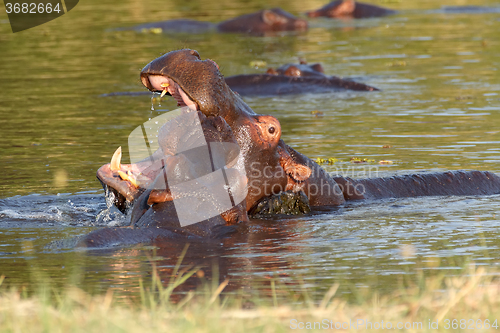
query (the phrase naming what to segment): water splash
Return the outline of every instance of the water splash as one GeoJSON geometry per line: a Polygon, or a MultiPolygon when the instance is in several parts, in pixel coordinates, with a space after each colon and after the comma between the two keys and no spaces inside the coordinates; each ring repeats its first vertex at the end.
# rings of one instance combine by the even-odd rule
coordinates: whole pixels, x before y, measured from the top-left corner
{"type": "Polygon", "coordinates": [[[116,197],[115,193],[109,190],[110,189],[106,186],[105,192],[105,196],[106,208],[102,210],[96,215],[95,220],[91,225],[96,226],[104,226],[109,227],[120,226],[124,226],[129,224],[127,217],[120,212],[115,206],[114,204],[116,197]]]}

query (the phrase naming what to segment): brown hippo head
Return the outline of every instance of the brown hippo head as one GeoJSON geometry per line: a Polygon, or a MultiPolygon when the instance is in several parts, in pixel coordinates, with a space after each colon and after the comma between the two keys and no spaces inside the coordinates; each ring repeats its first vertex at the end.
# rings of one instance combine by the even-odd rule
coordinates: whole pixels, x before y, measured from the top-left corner
{"type": "Polygon", "coordinates": [[[285,11],[279,8],[260,10],[259,12],[243,15],[233,19],[222,22],[217,26],[219,31],[224,32],[242,32],[252,34],[263,34],[267,32],[286,31],[302,31],[307,30],[308,26],[307,21],[300,19],[285,11]]]}
{"type": "MultiPolygon", "coordinates": [[[[289,183],[289,177],[295,177],[300,183],[310,175],[310,169],[304,166],[295,170],[281,137],[281,127],[278,120],[271,116],[257,115],[242,101],[240,97],[229,89],[219,71],[216,63],[210,60],[201,60],[199,54],[193,50],[180,50],[168,53],[147,65],[141,72],[141,80],[148,89],[170,95],[175,98],[179,105],[199,114],[205,132],[217,133],[206,138],[207,142],[228,141],[232,138],[239,148],[238,159],[234,163],[239,170],[244,170],[244,180],[247,190],[245,211],[251,208],[257,201],[266,196],[284,191],[289,183]]],[[[154,164],[147,160],[129,165],[120,164],[118,151],[110,163],[100,168],[97,176],[106,187],[116,194],[115,204],[124,210],[126,205],[134,202],[139,198],[139,204],[134,206],[134,211],[140,210],[139,217],[151,205],[160,205],[172,200],[172,194],[168,188],[157,188],[157,183],[163,171],[190,165],[175,155],[176,141],[166,134],[163,126],[158,137],[160,149],[152,155],[154,164]],[[160,164],[164,155],[172,155],[171,162],[160,164]]],[[[237,219],[242,220],[240,212],[237,210],[221,216],[228,222],[232,223],[237,219]]],[[[175,133],[175,125],[173,131],[167,133],[175,133]]]]}
{"type": "MultiPolygon", "coordinates": [[[[240,150],[231,129],[222,117],[207,117],[202,113],[185,107],[173,112],[170,117],[158,130],[158,149],[141,161],[126,165],[121,164],[121,147],[116,151],[110,163],[98,169],[97,176],[106,189],[114,193],[114,204],[123,211],[133,204],[131,223],[137,226],[152,225],[177,227],[205,221],[219,215],[229,224],[247,219],[246,195],[248,183],[245,171],[236,166],[240,150]],[[139,221],[145,215],[145,221],[139,221]]],[[[138,152],[134,132],[129,137],[129,150],[132,156],[138,152]]],[[[144,135],[141,129],[139,139],[144,143],[144,135]]],[[[149,128],[148,123],[138,128],[149,128]]],[[[159,116],[153,120],[159,121],[159,116]]]]}
{"type": "Polygon", "coordinates": [[[318,63],[310,65],[301,62],[300,64],[286,64],[276,69],[270,67],[267,71],[267,74],[276,75],[283,75],[293,77],[315,77],[322,78],[326,77],[324,70],[322,65],[318,63]]]}

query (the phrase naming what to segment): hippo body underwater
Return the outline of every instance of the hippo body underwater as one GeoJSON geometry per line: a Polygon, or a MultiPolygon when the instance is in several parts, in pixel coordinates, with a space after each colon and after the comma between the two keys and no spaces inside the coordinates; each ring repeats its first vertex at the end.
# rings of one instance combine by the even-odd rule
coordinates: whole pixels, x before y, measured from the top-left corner
{"type": "Polygon", "coordinates": [[[307,15],[312,18],[317,17],[342,18],[351,18],[357,19],[379,17],[396,14],[396,11],[373,5],[352,0],[335,0],[316,10],[308,12],[307,15]]]}
{"type": "Polygon", "coordinates": [[[305,31],[308,27],[307,21],[296,17],[280,8],[262,10],[254,13],[247,14],[216,24],[215,23],[184,19],[171,20],[142,24],[131,28],[137,32],[150,31],[156,29],[165,33],[183,33],[198,34],[210,32],[233,33],[245,33],[253,35],[263,35],[269,33],[284,31],[305,31]]]}
{"type": "MultiPolygon", "coordinates": [[[[293,95],[313,93],[332,93],[350,91],[379,91],[378,88],[354,81],[348,78],[342,78],[335,76],[329,76],[325,74],[322,65],[318,63],[309,65],[304,62],[297,64],[286,64],[281,66],[276,69],[270,67],[264,74],[243,74],[230,76],[224,78],[226,83],[230,89],[242,96],[254,96],[264,97],[294,94],[293,95]]],[[[118,92],[101,95],[105,97],[125,95],[129,96],[142,95],[147,95],[151,92],[118,92]]]]}
{"type": "MultiPolygon", "coordinates": [[[[285,144],[281,138],[281,128],[278,120],[271,116],[256,115],[240,97],[229,88],[220,72],[217,64],[211,60],[202,60],[195,50],[184,49],[170,52],[152,61],[141,71],[141,81],[149,90],[171,95],[177,100],[179,106],[188,108],[200,118],[210,133],[207,141],[228,141],[239,144],[240,150],[236,165],[244,166],[245,174],[240,180],[239,184],[246,184],[247,194],[244,201],[216,217],[182,228],[175,219],[175,212],[171,204],[172,194],[167,190],[155,190],[146,182],[135,183],[141,173],[141,164],[121,165],[114,156],[111,163],[98,169],[97,176],[107,190],[115,194],[115,205],[124,211],[126,206],[130,206],[133,225],[140,235],[141,230],[153,228],[172,228],[177,236],[200,238],[216,237],[227,234],[237,223],[248,219],[247,213],[270,198],[286,192],[296,194],[297,201],[305,197],[309,207],[330,206],[339,206],[350,200],[443,195],[488,195],[500,193],[500,177],[490,172],[470,171],[457,171],[355,180],[343,177],[332,177],[314,161],[285,144]],[[123,174],[130,171],[129,177],[123,174]]],[[[102,240],[101,235],[121,237],[122,233],[105,228],[88,235],[82,243],[92,247],[94,237],[102,240]]],[[[156,165],[155,170],[144,172],[150,180],[157,179],[169,165],[156,165]]]]}
{"type": "Polygon", "coordinates": [[[378,91],[379,89],[371,86],[335,76],[329,76],[325,75],[322,65],[318,63],[310,65],[303,63],[297,64],[286,64],[276,69],[269,68],[265,74],[256,74],[238,75],[225,78],[226,83],[233,91],[238,93],[243,96],[268,96],[309,93],[325,93],[347,91],[378,91]]]}

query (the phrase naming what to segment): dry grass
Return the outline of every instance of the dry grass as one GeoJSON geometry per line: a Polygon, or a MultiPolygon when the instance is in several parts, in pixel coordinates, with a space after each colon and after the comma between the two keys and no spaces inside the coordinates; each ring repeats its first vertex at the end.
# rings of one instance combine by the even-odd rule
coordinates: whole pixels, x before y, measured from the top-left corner
{"type": "Polygon", "coordinates": [[[174,303],[169,299],[173,288],[183,281],[183,277],[174,280],[165,288],[157,280],[152,282],[156,287],[154,292],[143,287],[142,300],[139,304],[117,299],[110,290],[104,295],[92,296],[72,286],[61,292],[41,290],[34,295],[25,297],[18,291],[2,291],[0,297],[0,332],[170,332],[174,331],[205,332],[273,332],[290,331],[294,327],[299,328],[300,322],[307,328],[307,322],[318,330],[327,326],[351,332],[372,330],[382,323],[386,329],[389,321],[393,328],[400,323],[401,331],[413,332],[434,331],[464,331],[463,327],[474,327],[474,331],[499,331],[492,326],[500,315],[500,283],[494,279],[494,272],[486,273],[485,268],[472,268],[465,276],[449,278],[435,277],[426,279],[419,284],[383,297],[375,293],[367,295],[363,304],[351,304],[336,295],[338,285],[333,285],[320,302],[306,301],[299,304],[292,303],[280,305],[275,298],[275,306],[269,305],[256,306],[251,309],[242,309],[243,300],[237,296],[220,296],[225,284],[211,292],[190,292],[182,302],[174,303]],[[484,328],[485,319],[489,320],[490,329],[478,329],[479,318],[484,328]],[[429,321],[439,322],[438,329],[430,328],[429,321]],[[453,329],[453,319],[457,319],[456,325],[457,329],[453,329]],[[450,320],[448,330],[446,319],[450,320]]]}

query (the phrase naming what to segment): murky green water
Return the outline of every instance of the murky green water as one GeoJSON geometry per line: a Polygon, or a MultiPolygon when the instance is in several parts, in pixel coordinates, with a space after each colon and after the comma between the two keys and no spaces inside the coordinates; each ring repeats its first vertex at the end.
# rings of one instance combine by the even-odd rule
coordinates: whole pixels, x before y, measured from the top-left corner
{"type": "MultiPolygon", "coordinates": [[[[444,14],[434,1],[404,1],[384,4],[402,11],[399,15],[378,19],[344,22],[321,19],[310,21],[309,32],[270,37],[213,34],[172,36],[116,31],[112,28],[172,18],[188,17],[202,20],[219,21],[269,6],[279,6],[295,14],[324,5],[322,1],[282,1],[165,3],[160,1],[86,1],[59,19],[28,31],[12,34],[5,13],[0,14],[0,169],[3,177],[0,186],[0,272],[11,285],[27,285],[41,272],[59,285],[73,281],[94,292],[111,287],[129,294],[138,289],[138,277],[149,278],[153,258],[166,280],[184,245],[170,243],[155,251],[142,248],[89,252],[50,250],[44,246],[51,241],[87,233],[95,223],[95,217],[105,206],[102,191],[94,173],[107,161],[118,146],[126,146],[128,133],[141,123],[175,106],[170,100],[152,110],[150,97],[101,97],[104,93],[142,90],[138,75],[143,66],[163,52],[184,47],[196,49],[203,57],[215,60],[225,75],[266,71],[250,67],[249,62],[260,59],[272,67],[301,58],[322,63],[327,74],[352,77],[383,90],[375,93],[348,93],[246,99],[255,112],[276,115],[282,124],[284,141],[310,157],[336,157],[340,161],[326,169],[356,177],[400,174],[423,170],[476,169],[500,172],[500,39],[500,14],[444,14]],[[368,166],[349,163],[351,156],[376,160],[368,166]],[[393,160],[393,165],[377,165],[378,160],[393,160]]],[[[498,196],[487,197],[398,199],[354,204],[321,214],[276,222],[255,221],[246,235],[215,244],[192,245],[185,262],[203,265],[208,277],[214,262],[235,291],[273,275],[285,282],[301,278],[311,291],[327,289],[333,282],[343,282],[346,295],[369,287],[384,291],[422,274],[457,274],[457,269],[469,261],[496,267],[500,257],[498,196]]],[[[494,1],[449,1],[438,5],[497,5],[494,1]]]]}

